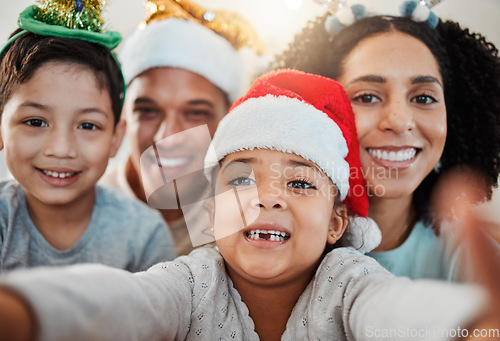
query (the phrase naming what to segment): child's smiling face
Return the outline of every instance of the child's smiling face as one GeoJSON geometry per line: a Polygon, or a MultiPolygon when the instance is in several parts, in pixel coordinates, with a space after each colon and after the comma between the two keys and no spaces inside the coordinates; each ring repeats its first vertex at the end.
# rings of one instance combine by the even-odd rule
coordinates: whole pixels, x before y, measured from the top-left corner
{"type": "Polygon", "coordinates": [[[336,188],[331,181],[314,163],[294,154],[270,150],[254,149],[254,150],[231,153],[224,160],[217,181],[218,194],[215,198],[215,210],[213,218],[214,231],[220,251],[228,266],[228,270],[232,277],[238,276],[257,283],[278,283],[308,276],[314,273],[327,243],[333,244],[342,235],[347,221],[337,214],[339,208],[334,208],[336,188]]]}
{"type": "Polygon", "coordinates": [[[119,147],[123,130],[120,124],[114,130],[114,119],[111,101],[108,91],[100,87],[93,71],[87,67],[72,63],[55,61],[45,63],[33,74],[32,78],[16,87],[6,105],[1,118],[1,143],[9,170],[25,189],[29,204],[39,202],[51,205],[62,205],[72,203],[86,196],[93,199],[95,184],[105,171],[109,158],[115,155],[119,147]]]}

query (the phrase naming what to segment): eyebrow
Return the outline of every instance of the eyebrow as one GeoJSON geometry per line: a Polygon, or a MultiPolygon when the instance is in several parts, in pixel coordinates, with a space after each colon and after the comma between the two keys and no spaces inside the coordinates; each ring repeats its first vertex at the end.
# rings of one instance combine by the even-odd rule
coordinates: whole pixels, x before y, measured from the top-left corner
{"type": "Polygon", "coordinates": [[[324,174],[324,172],[319,166],[314,163],[305,161],[293,160],[287,160],[286,165],[293,167],[305,167],[310,168],[320,173],[320,174],[324,174]]]}
{"type": "Polygon", "coordinates": [[[33,108],[46,111],[48,110],[48,107],[39,103],[33,102],[23,102],[20,106],[20,107],[33,108]]]}
{"type": "MultiPolygon", "coordinates": [[[[35,102],[25,102],[20,105],[20,107],[27,108],[32,108],[44,111],[49,111],[51,107],[35,102]]],[[[79,114],[92,113],[96,113],[101,114],[107,118],[105,119],[109,119],[107,113],[98,108],[94,107],[89,107],[84,109],[80,111],[79,110],[79,114]]]]}
{"type": "Polygon", "coordinates": [[[441,87],[443,87],[440,81],[436,78],[432,76],[417,76],[412,79],[411,84],[433,83],[435,83],[439,85],[441,87]]]}
{"type": "Polygon", "coordinates": [[[239,158],[227,162],[223,162],[224,166],[222,169],[223,171],[233,164],[238,163],[253,164],[257,163],[257,159],[255,158],[239,158]]]}
{"type": "MultiPolygon", "coordinates": [[[[285,161],[285,165],[296,167],[306,167],[316,169],[316,170],[320,170],[318,166],[312,163],[305,161],[295,160],[291,160],[289,159],[285,161]]],[[[240,163],[254,164],[260,162],[255,158],[237,158],[226,163],[226,167],[233,163],[242,162],[240,163]]]]}
{"type": "Polygon", "coordinates": [[[306,162],[295,160],[287,160],[286,165],[297,167],[303,167],[316,168],[315,166],[306,162]]]}
{"type": "Polygon", "coordinates": [[[380,83],[384,83],[387,81],[385,77],[374,75],[365,75],[354,79],[347,84],[346,86],[348,86],[355,83],[362,82],[380,83]]]}
{"type": "Polygon", "coordinates": [[[188,104],[193,105],[206,105],[212,108],[214,107],[214,104],[211,102],[207,100],[202,99],[198,99],[196,100],[192,100],[188,101],[188,104]]]}
{"type": "MultiPolygon", "coordinates": [[[[354,83],[363,82],[379,83],[382,84],[388,81],[385,77],[376,75],[367,75],[356,78],[348,83],[347,86],[348,86],[354,83]]],[[[442,85],[436,77],[430,76],[418,76],[411,79],[411,84],[412,84],[435,83],[442,87],[442,85]]]]}
{"type": "MultiPolygon", "coordinates": [[[[193,100],[189,100],[186,104],[193,105],[205,105],[214,108],[214,104],[211,101],[202,99],[195,99],[193,100]]],[[[134,104],[156,104],[155,100],[152,99],[147,97],[139,97],[134,100],[134,104]]]]}

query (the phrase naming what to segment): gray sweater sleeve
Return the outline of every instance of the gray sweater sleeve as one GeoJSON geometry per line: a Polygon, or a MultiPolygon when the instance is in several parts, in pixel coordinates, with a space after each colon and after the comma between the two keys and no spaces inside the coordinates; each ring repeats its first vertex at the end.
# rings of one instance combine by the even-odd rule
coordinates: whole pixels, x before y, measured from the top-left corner
{"type": "Polygon", "coordinates": [[[7,285],[21,294],[31,303],[41,325],[40,340],[162,340],[184,339],[189,329],[192,300],[192,288],[190,282],[191,275],[188,267],[180,262],[170,262],[157,265],[146,272],[132,274],[126,271],[95,264],[83,265],[55,269],[39,268],[29,271],[16,271],[7,276],[7,284],[0,282],[0,286],[7,285]]]}
{"type": "Polygon", "coordinates": [[[402,277],[379,286],[375,285],[367,288],[357,297],[351,308],[349,321],[346,325],[346,331],[356,340],[385,340],[389,339],[406,340],[454,340],[459,334],[461,329],[468,328],[484,309],[486,296],[479,289],[463,285],[452,285],[444,282],[428,281],[418,281],[414,282],[402,277]]]}
{"type": "MultiPolygon", "coordinates": [[[[479,287],[470,285],[431,280],[412,280],[408,278],[387,276],[377,268],[374,260],[365,257],[357,259],[353,254],[351,259],[357,261],[357,266],[363,269],[356,274],[354,270],[346,283],[343,300],[343,322],[346,335],[348,340],[386,340],[390,339],[401,340],[452,340],[459,336],[460,329],[468,328],[484,311],[486,306],[486,292],[479,287]]],[[[348,256],[344,262],[350,261],[348,256]]],[[[344,269],[344,273],[351,270],[344,269]]]]}

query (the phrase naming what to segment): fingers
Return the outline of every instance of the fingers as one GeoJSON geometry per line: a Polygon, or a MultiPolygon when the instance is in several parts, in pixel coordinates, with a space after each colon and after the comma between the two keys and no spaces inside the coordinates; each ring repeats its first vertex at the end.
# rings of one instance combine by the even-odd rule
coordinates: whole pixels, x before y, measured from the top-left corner
{"type": "Polygon", "coordinates": [[[438,215],[452,220],[452,225],[464,245],[468,248],[471,262],[476,279],[491,293],[491,307],[500,311],[500,247],[497,242],[490,237],[487,231],[492,230],[500,231],[500,225],[479,215],[478,211],[474,209],[474,203],[481,201],[485,184],[484,179],[479,173],[468,170],[466,172],[456,171],[449,174],[440,184],[434,199],[434,206],[438,215]]]}
{"type": "Polygon", "coordinates": [[[469,168],[462,168],[447,173],[439,182],[433,196],[433,207],[437,215],[441,219],[446,219],[461,222],[466,218],[465,216],[472,209],[474,204],[482,201],[484,197],[484,192],[487,187],[485,179],[480,173],[469,168]]]}

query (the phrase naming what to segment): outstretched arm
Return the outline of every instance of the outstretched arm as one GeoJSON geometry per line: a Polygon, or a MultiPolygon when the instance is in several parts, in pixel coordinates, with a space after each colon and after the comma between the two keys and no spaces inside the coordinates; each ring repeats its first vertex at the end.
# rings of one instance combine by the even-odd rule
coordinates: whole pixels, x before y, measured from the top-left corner
{"type": "Polygon", "coordinates": [[[38,268],[20,271],[13,271],[0,279],[0,319],[1,335],[9,335],[9,340],[29,340],[34,336],[39,340],[146,340],[183,338],[189,327],[191,309],[192,291],[188,279],[190,270],[182,264],[165,269],[170,263],[163,263],[145,272],[133,274],[126,271],[95,264],[85,264],[59,268],[38,268]],[[4,334],[4,329],[11,334],[4,334]]]}

